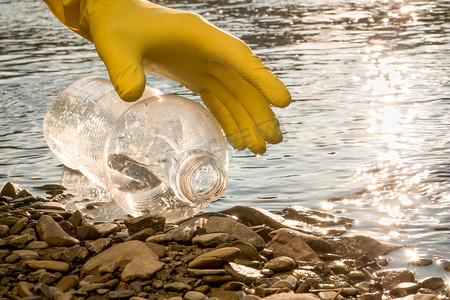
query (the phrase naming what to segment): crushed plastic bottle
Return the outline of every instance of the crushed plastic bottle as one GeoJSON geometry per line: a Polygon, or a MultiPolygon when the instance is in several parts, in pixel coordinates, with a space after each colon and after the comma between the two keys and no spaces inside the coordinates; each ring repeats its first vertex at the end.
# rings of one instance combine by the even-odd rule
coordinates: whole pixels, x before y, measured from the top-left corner
{"type": "Polygon", "coordinates": [[[165,216],[168,222],[173,222],[187,218],[206,207],[210,202],[218,200],[225,191],[227,184],[228,153],[227,146],[223,133],[218,123],[209,111],[194,101],[176,95],[163,95],[160,91],[147,87],[143,95],[138,101],[130,103],[121,100],[108,79],[99,77],[89,77],[75,81],[62,92],[49,109],[44,119],[44,136],[50,148],[66,167],[79,171],[100,187],[108,191],[115,202],[126,213],[135,216],[151,213],[165,216]]]}

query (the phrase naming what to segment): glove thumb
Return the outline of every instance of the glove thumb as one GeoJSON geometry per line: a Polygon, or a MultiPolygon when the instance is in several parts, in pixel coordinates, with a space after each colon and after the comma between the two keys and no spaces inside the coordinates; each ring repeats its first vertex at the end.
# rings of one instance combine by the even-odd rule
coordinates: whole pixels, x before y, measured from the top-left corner
{"type": "Polygon", "coordinates": [[[99,40],[94,41],[98,53],[105,64],[112,82],[116,91],[123,100],[129,102],[138,100],[142,95],[146,85],[146,78],[143,66],[142,57],[139,52],[129,47],[124,43],[119,41],[115,42],[110,37],[106,37],[99,40]]]}

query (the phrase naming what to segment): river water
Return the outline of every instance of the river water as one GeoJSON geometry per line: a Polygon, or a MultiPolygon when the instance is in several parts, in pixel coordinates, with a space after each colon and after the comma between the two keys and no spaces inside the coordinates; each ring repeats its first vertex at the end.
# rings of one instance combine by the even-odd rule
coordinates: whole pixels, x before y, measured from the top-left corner
{"type": "MultiPolygon", "coordinates": [[[[403,266],[415,269],[420,276],[435,275],[450,277],[439,264],[441,259],[450,259],[450,4],[447,0],[427,1],[348,1],[338,0],[184,1],[167,0],[156,3],[199,13],[216,25],[244,40],[285,83],[291,91],[293,102],[288,108],[275,110],[282,124],[285,140],[280,144],[270,146],[263,157],[255,157],[248,151],[234,153],[229,168],[229,186],[223,198],[206,209],[213,212],[236,205],[247,205],[272,210],[294,205],[323,210],[356,219],[356,223],[350,232],[367,234],[382,240],[404,245],[404,249],[392,254],[392,267],[403,266]],[[435,262],[429,267],[413,267],[409,261],[414,256],[431,258],[435,262]]],[[[93,46],[66,28],[55,19],[42,1],[0,1],[0,186],[11,180],[36,194],[41,193],[33,187],[59,182],[63,168],[48,148],[42,134],[42,123],[45,112],[62,89],[78,78],[93,75],[106,76],[106,71],[93,46]]],[[[149,75],[148,84],[167,93],[176,93],[198,101],[198,97],[173,82],[149,75]]]]}

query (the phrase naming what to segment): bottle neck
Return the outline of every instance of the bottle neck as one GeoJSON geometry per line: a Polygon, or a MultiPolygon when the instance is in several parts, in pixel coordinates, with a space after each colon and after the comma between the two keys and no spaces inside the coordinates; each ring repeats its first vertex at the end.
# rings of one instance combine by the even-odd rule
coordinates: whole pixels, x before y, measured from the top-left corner
{"type": "Polygon", "coordinates": [[[224,193],[228,182],[228,178],[226,170],[222,162],[212,153],[202,150],[192,150],[183,153],[174,159],[170,175],[170,180],[171,186],[176,196],[182,201],[194,204],[199,203],[208,203],[218,200],[224,193]]]}

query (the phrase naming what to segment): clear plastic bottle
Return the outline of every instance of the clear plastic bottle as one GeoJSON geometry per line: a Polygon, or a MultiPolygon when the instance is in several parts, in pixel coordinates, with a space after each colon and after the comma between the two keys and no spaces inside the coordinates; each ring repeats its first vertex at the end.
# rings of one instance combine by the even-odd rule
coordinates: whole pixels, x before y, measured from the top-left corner
{"type": "Polygon", "coordinates": [[[139,101],[129,103],[121,100],[108,79],[97,77],[89,77],[75,81],[62,92],[49,109],[44,119],[44,136],[50,148],[66,167],[81,171],[85,176],[109,192],[116,203],[126,213],[137,216],[147,213],[157,214],[165,216],[168,222],[174,222],[188,217],[203,209],[211,202],[219,199],[226,189],[227,183],[228,151],[222,130],[210,112],[194,101],[176,95],[164,95],[156,89],[147,88],[139,101]]]}

